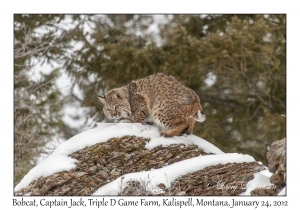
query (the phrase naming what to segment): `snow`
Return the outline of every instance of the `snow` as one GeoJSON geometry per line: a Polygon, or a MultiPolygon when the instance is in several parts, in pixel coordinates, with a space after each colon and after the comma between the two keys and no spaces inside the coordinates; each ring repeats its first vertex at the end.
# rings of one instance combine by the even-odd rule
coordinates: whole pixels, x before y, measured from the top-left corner
{"type": "MultiPolygon", "coordinates": [[[[265,170],[264,170],[255,174],[254,175],[254,179],[248,182],[246,188],[248,189],[243,193],[240,195],[251,195],[250,192],[256,188],[268,188],[273,189],[271,188],[277,187],[275,185],[270,182],[270,178],[273,174],[267,169],[265,170]]],[[[285,189],[284,187],[278,195],[285,195],[285,189]]]]}
{"type": "MultiPolygon", "coordinates": [[[[15,191],[22,189],[35,180],[42,176],[45,177],[61,171],[68,171],[76,167],[76,159],[67,156],[76,151],[101,142],[105,142],[110,139],[116,137],[122,137],[126,135],[148,138],[151,140],[144,146],[149,150],[157,146],[161,145],[165,147],[171,144],[182,144],[186,145],[195,144],[201,149],[208,153],[214,153],[217,155],[200,156],[185,160],[165,166],[162,168],[149,171],[145,171],[127,174],[100,188],[95,192],[95,195],[117,195],[120,189],[126,187],[125,183],[131,180],[145,181],[148,189],[154,192],[159,192],[157,185],[163,182],[167,188],[171,182],[180,176],[205,168],[205,167],[218,164],[249,162],[255,161],[252,156],[234,153],[226,153],[226,154],[209,142],[194,135],[187,135],[178,137],[166,138],[159,135],[160,131],[156,126],[148,125],[143,125],[139,123],[97,123],[97,127],[85,131],[60,144],[50,156],[38,165],[33,168],[21,181],[15,188],[15,191]]],[[[255,174],[255,179],[248,183],[248,187],[247,194],[255,186],[261,186],[265,183],[269,184],[268,178],[272,173],[263,172],[255,174]]]]}
{"type": "Polygon", "coordinates": [[[285,197],[286,193],[286,187],[285,187],[279,192],[278,196],[280,196],[284,195],[285,197]]]}
{"type": "Polygon", "coordinates": [[[59,145],[51,155],[41,163],[32,169],[14,189],[17,191],[25,187],[32,181],[42,176],[48,176],[55,173],[66,170],[67,171],[76,167],[76,159],[67,156],[76,151],[95,144],[97,143],[104,142],[114,137],[121,137],[127,135],[133,135],[146,138],[151,138],[150,142],[146,146],[147,149],[151,149],[159,145],[166,146],[176,143],[182,143],[186,145],[191,144],[195,144],[206,152],[210,152],[218,154],[222,154],[222,151],[210,143],[198,137],[193,135],[169,138],[160,137],[158,127],[147,125],[143,125],[139,123],[98,123],[96,128],[87,130],[75,136],[59,145]]]}

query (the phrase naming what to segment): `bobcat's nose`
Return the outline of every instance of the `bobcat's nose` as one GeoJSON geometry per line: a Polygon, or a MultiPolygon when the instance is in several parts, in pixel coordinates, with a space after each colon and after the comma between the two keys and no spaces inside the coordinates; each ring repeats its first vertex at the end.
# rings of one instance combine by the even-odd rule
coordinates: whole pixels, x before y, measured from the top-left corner
{"type": "Polygon", "coordinates": [[[117,119],[121,117],[120,113],[116,112],[112,115],[114,119],[117,118],[117,119]]]}
{"type": "Polygon", "coordinates": [[[111,111],[111,115],[115,117],[117,114],[117,112],[113,110],[111,111]]]}

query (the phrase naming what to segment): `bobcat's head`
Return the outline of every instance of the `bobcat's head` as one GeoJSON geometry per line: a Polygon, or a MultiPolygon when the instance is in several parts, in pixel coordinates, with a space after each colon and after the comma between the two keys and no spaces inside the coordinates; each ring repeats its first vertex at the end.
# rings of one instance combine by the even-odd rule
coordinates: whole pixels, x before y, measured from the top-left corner
{"type": "Polygon", "coordinates": [[[121,88],[116,88],[109,91],[104,95],[102,95],[98,96],[98,97],[104,105],[103,109],[104,113],[108,118],[113,119],[127,118],[131,119],[131,109],[128,98],[129,98],[128,94],[128,90],[125,86],[121,88]]]}

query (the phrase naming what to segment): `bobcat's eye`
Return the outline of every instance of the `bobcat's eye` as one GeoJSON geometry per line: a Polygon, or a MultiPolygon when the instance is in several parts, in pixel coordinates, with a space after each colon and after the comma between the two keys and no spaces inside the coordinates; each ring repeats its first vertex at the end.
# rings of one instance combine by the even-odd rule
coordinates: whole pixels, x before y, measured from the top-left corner
{"type": "Polygon", "coordinates": [[[111,112],[111,110],[109,109],[105,109],[109,112],[111,112]]]}
{"type": "Polygon", "coordinates": [[[116,95],[118,99],[121,99],[121,96],[118,94],[116,95]]]}

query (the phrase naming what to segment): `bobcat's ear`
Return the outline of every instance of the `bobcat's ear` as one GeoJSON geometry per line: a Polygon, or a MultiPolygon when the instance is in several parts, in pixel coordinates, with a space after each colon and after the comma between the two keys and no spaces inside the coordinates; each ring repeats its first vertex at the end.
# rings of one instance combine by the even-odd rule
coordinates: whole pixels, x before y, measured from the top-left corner
{"type": "Polygon", "coordinates": [[[105,103],[106,101],[106,99],[104,95],[102,95],[98,96],[98,97],[102,103],[105,103]]]}

